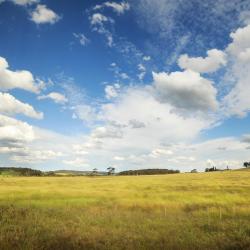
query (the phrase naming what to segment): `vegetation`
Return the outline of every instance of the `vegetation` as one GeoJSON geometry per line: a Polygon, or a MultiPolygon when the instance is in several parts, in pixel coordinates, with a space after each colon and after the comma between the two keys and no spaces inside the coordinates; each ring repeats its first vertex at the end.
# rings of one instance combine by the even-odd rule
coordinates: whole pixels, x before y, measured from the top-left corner
{"type": "Polygon", "coordinates": [[[210,167],[212,168],[206,168],[205,171],[206,172],[221,171],[222,170],[215,168],[217,167],[210,167]]]}
{"type": "Polygon", "coordinates": [[[43,172],[41,171],[28,168],[0,168],[0,175],[13,176],[42,176],[43,174],[43,172]]]}
{"type": "Polygon", "coordinates": [[[140,169],[138,170],[129,170],[120,172],[119,175],[152,175],[169,174],[173,174],[181,172],[178,170],[159,169],[140,169]]]}
{"type": "Polygon", "coordinates": [[[250,167],[250,162],[245,162],[244,161],[243,166],[247,168],[248,167],[250,167]]]}
{"type": "Polygon", "coordinates": [[[85,177],[10,177],[0,176],[0,250],[11,249],[108,249],[203,249],[228,249],[250,249],[250,172],[248,168],[243,171],[228,171],[191,174],[192,173],[151,176],[101,176],[89,178],[85,177]]]}
{"type": "Polygon", "coordinates": [[[108,173],[107,171],[108,175],[112,175],[115,174],[115,168],[113,167],[108,167],[107,169],[108,173]]]}

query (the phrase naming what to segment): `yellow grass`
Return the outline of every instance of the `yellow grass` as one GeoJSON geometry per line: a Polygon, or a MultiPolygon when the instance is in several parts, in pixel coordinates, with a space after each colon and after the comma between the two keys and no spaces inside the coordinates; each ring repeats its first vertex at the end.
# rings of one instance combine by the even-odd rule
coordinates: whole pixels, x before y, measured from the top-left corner
{"type": "Polygon", "coordinates": [[[250,249],[250,171],[229,171],[223,172],[192,174],[179,174],[159,176],[124,176],[102,177],[0,177],[0,249],[156,249],[250,249]]]}

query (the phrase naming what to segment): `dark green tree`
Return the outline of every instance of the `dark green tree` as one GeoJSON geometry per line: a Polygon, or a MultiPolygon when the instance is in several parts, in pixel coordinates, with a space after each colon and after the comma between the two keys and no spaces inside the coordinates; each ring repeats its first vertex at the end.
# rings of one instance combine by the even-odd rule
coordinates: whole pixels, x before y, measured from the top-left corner
{"type": "Polygon", "coordinates": [[[244,161],[243,166],[247,168],[248,167],[250,167],[250,162],[245,162],[244,161]]]}
{"type": "Polygon", "coordinates": [[[115,172],[115,168],[113,167],[109,167],[107,168],[108,172],[108,175],[113,175],[115,172]]]}

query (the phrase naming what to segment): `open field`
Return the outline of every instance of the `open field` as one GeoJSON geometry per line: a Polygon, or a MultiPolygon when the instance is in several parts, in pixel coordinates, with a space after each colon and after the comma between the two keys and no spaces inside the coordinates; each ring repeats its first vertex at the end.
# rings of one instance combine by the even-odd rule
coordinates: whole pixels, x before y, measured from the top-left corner
{"type": "Polygon", "coordinates": [[[72,177],[0,177],[0,249],[156,249],[250,249],[250,171],[230,171],[222,172],[191,174],[179,174],[155,176],[72,177]]]}

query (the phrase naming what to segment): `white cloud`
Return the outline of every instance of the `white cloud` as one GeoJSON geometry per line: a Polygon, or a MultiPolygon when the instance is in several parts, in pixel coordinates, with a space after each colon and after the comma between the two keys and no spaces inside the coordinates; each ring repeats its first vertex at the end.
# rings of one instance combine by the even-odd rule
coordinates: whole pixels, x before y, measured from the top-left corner
{"type": "Polygon", "coordinates": [[[83,46],[87,45],[90,41],[84,34],[80,33],[73,33],[73,35],[78,41],[79,39],[79,43],[83,46]]]}
{"type": "Polygon", "coordinates": [[[203,58],[204,57],[189,57],[187,54],[181,55],[178,61],[179,66],[183,69],[188,69],[196,72],[203,73],[209,73],[217,71],[221,66],[225,66],[226,64],[226,56],[224,52],[216,49],[212,49],[207,51],[207,57],[203,58]]]}
{"type": "Polygon", "coordinates": [[[208,4],[207,1],[198,1],[192,0],[188,1],[182,0],[177,1],[175,0],[159,0],[155,1],[149,0],[138,0],[133,2],[132,8],[135,13],[136,19],[139,25],[144,29],[162,39],[167,39],[168,43],[172,43],[178,35],[188,31],[186,22],[182,22],[179,20],[183,20],[188,17],[189,22],[188,29],[191,32],[195,35],[203,33],[207,35],[202,37],[199,35],[201,42],[208,38],[211,43],[215,40],[214,37],[209,37],[211,31],[213,35],[216,35],[223,40],[224,32],[234,28],[236,24],[239,24],[239,17],[242,12],[250,11],[250,3],[249,1],[235,0],[215,0],[208,4]],[[206,27],[212,27],[210,26],[217,27],[214,29],[209,29],[206,27]],[[195,15],[197,9],[199,9],[199,15],[195,15]],[[196,24],[199,24],[199,30],[197,31],[196,24]]]}
{"type": "Polygon", "coordinates": [[[249,112],[250,108],[250,97],[249,99],[250,87],[249,83],[250,75],[250,70],[249,72],[250,64],[250,25],[237,29],[236,31],[230,34],[230,35],[233,40],[228,46],[226,50],[230,58],[230,66],[227,70],[227,74],[232,82],[232,87],[230,91],[227,95],[223,97],[222,104],[223,111],[227,116],[235,115],[240,117],[244,117],[249,112]]]}
{"type": "Polygon", "coordinates": [[[33,141],[35,138],[35,134],[32,127],[28,124],[24,122],[16,120],[16,119],[5,116],[0,114],[0,143],[3,143],[8,145],[11,144],[20,144],[33,141]]]}
{"type": "Polygon", "coordinates": [[[50,99],[54,101],[55,103],[62,104],[66,104],[64,103],[68,102],[68,100],[63,94],[56,92],[52,92],[47,95],[38,96],[38,99],[41,100],[46,99],[50,99]]]}
{"type": "Polygon", "coordinates": [[[138,78],[141,80],[143,80],[144,77],[146,73],[146,69],[144,65],[140,63],[139,65],[138,63],[138,70],[141,72],[138,74],[138,78]]]}
{"type": "Polygon", "coordinates": [[[250,134],[247,134],[243,136],[242,141],[242,142],[249,143],[250,145],[250,134]]]}
{"type": "Polygon", "coordinates": [[[239,16],[241,22],[245,24],[246,25],[250,24],[250,10],[244,10],[246,11],[242,11],[240,14],[240,18],[239,16]]]}
{"type": "Polygon", "coordinates": [[[143,59],[145,61],[150,61],[151,59],[151,57],[149,56],[144,56],[143,59]]]}
{"type": "Polygon", "coordinates": [[[153,150],[152,151],[149,155],[150,157],[157,158],[161,156],[167,155],[168,156],[173,154],[174,153],[170,150],[159,148],[153,150]]]}
{"type": "MultiPolygon", "coordinates": [[[[10,1],[17,5],[24,6],[31,5],[39,2],[39,0],[8,0],[10,1]]],[[[1,0],[0,3],[0,4],[6,1],[7,0],[1,0]]]]}
{"type": "MultiPolygon", "coordinates": [[[[61,152],[57,152],[50,150],[36,150],[29,148],[24,148],[17,153],[19,154],[15,154],[11,157],[11,161],[12,160],[19,163],[39,163],[55,159],[58,157],[62,156],[62,154],[61,152]]],[[[13,149],[12,152],[9,153],[13,153],[13,149]]]]}
{"type": "Polygon", "coordinates": [[[130,7],[129,3],[128,3],[124,1],[119,3],[114,2],[110,2],[108,1],[101,4],[97,5],[92,9],[95,10],[99,10],[105,7],[107,7],[111,8],[119,15],[124,14],[124,12],[130,9],[130,7]]]}
{"type": "Polygon", "coordinates": [[[129,125],[133,128],[135,129],[144,128],[146,125],[142,122],[135,119],[133,119],[129,121],[129,125]]]}
{"type": "Polygon", "coordinates": [[[117,14],[122,14],[126,11],[130,9],[130,7],[129,3],[125,2],[118,3],[114,2],[106,2],[102,5],[106,5],[104,6],[112,8],[117,14]]]}
{"type": "Polygon", "coordinates": [[[126,80],[124,79],[129,79],[129,75],[128,77],[127,73],[121,72],[123,73],[120,73],[119,77],[120,75],[121,79],[126,80]]]}
{"type": "Polygon", "coordinates": [[[142,64],[138,64],[138,70],[143,71],[147,70],[146,69],[144,65],[142,64]]]}
{"type": "Polygon", "coordinates": [[[114,25],[114,21],[112,18],[104,16],[103,14],[99,13],[95,13],[89,18],[92,28],[92,30],[96,32],[105,36],[106,37],[107,45],[110,47],[114,46],[113,45],[113,36],[111,32],[105,27],[105,24],[108,23],[112,25],[113,23],[114,25]]]}
{"type": "Polygon", "coordinates": [[[110,23],[114,22],[113,19],[110,18],[100,13],[94,13],[91,17],[90,19],[91,25],[101,25],[106,22],[112,22],[110,23]]]}
{"type": "Polygon", "coordinates": [[[69,165],[73,166],[74,167],[89,167],[89,163],[84,159],[80,158],[74,158],[76,159],[68,160],[64,160],[63,163],[69,165]]]}
{"type": "Polygon", "coordinates": [[[92,135],[93,138],[122,138],[123,134],[121,130],[118,128],[116,128],[111,126],[107,126],[105,127],[98,127],[95,129],[94,130],[91,135],[92,135]]]}
{"type": "Polygon", "coordinates": [[[231,54],[237,57],[241,53],[246,51],[250,46],[250,25],[248,25],[246,26],[238,29],[234,32],[231,33],[230,36],[233,40],[233,42],[228,46],[227,51],[231,54]]]}
{"type": "Polygon", "coordinates": [[[13,96],[7,93],[1,93],[0,91],[0,113],[2,113],[10,115],[19,114],[23,114],[29,117],[37,119],[42,119],[43,117],[43,113],[35,111],[33,107],[30,105],[26,103],[24,103],[18,100],[13,96]]]}
{"type": "Polygon", "coordinates": [[[238,56],[239,60],[243,62],[244,63],[250,62],[250,48],[246,48],[248,49],[245,49],[245,51],[240,52],[238,56]]]}
{"type": "Polygon", "coordinates": [[[118,95],[117,89],[116,87],[111,85],[107,85],[106,87],[105,85],[105,95],[107,99],[111,99],[117,97],[118,95]]]}
{"type": "Polygon", "coordinates": [[[74,146],[73,144],[73,150],[74,154],[79,155],[86,155],[90,152],[86,151],[86,148],[79,144],[75,144],[74,146]]]}
{"type": "Polygon", "coordinates": [[[102,147],[107,150],[114,151],[122,153],[127,152],[132,153],[150,151],[154,148],[158,148],[162,142],[167,142],[186,141],[194,138],[199,134],[201,130],[211,127],[211,118],[206,117],[209,120],[205,120],[198,117],[193,117],[185,118],[171,111],[172,110],[172,106],[166,103],[159,102],[147,88],[134,88],[132,87],[122,91],[116,99],[111,103],[103,104],[100,111],[100,118],[106,125],[93,132],[96,135],[102,139],[102,147]],[[119,141],[109,140],[111,137],[119,138],[119,141]]]}
{"type": "Polygon", "coordinates": [[[115,156],[113,159],[116,161],[124,161],[126,159],[124,157],[120,156],[115,156]]]}
{"type": "Polygon", "coordinates": [[[213,87],[213,82],[204,78],[198,73],[189,70],[182,72],[173,72],[169,74],[164,72],[160,73],[153,73],[154,85],[159,96],[163,102],[167,102],[173,105],[178,108],[190,110],[199,110],[203,111],[212,110],[216,110],[217,106],[218,106],[216,98],[217,91],[215,87],[213,87]]]}
{"type": "Polygon", "coordinates": [[[190,40],[190,34],[185,35],[181,36],[176,40],[178,41],[175,41],[176,45],[172,52],[170,54],[166,61],[166,63],[167,69],[173,65],[175,65],[179,57],[183,50],[187,45],[190,40]]]}
{"type": "Polygon", "coordinates": [[[91,124],[98,119],[97,115],[97,111],[96,111],[95,107],[94,107],[90,105],[83,104],[73,107],[73,108],[75,116],[81,120],[87,123],[87,124],[91,124]]]}
{"type": "Polygon", "coordinates": [[[22,5],[22,6],[34,4],[39,2],[39,0],[11,0],[12,2],[18,5],[22,5]]]}
{"type": "Polygon", "coordinates": [[[45,5],[38,4],[36,8],[31,14],[31,20],[37,24],[43,24],[48,23],[53,24],[60,20],[60,16],[56,14],[53,10],[50,9],[45,5]]]}
{"type": "Polygon", "coordinates": [[[37,93],[41,90],[39,90],[40,86],[36,84],[33,76],[31,72],[24,70],[13,71],[9,69],[9,67],[8,63],[5,58],[1,57],[0,58],[0,90],[8,90],[16,88],[23,89],[32,92],[37,93]]]}

